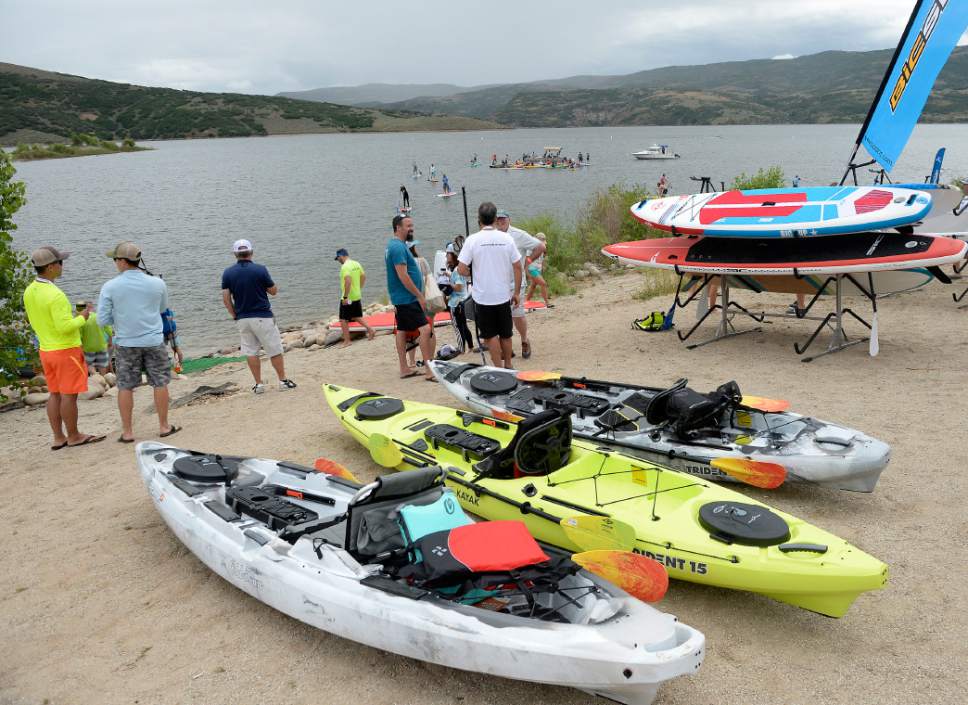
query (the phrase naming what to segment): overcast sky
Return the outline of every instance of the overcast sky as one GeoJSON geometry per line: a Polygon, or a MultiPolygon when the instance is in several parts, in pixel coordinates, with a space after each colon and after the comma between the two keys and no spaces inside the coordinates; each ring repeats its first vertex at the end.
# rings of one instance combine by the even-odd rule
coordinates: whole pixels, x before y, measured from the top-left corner
{"type": "Polygon", "coordinates": [[[516,82],[583,74],[617,74],[664,66],[802,55],[830,49],[863,50],[894,47],[913,6],[913,0],[605,0],[545,0],[493,0],[484,3],[369,0],[337,3],[324,0],[168,0],[148,3],[114,0],[0,0],[0,61],[115,81],[198,90],[273,94],[280,91],[374,82],[475,84],[516,82]]]}

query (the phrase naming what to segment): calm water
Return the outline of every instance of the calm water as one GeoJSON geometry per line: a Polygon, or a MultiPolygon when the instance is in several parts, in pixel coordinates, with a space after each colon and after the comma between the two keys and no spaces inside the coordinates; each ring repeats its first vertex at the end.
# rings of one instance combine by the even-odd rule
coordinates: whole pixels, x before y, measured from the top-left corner
{"type": "MultiPolygon", "coordinates": [[[[47,242],[74,252],[60,283],[71,297],[95,298],[102,283],[116,272],[104,253],[119,240],[130,239],[141,245],[149,268],[165,276],[185,347],[191,356],[235,340],[234,329],[221,304],[220,272],[233,261],[230,244],[241,236],[253,240],[257,260],[268,266],[281,291],[272,304],[280,324],[297,323],[335,315],[338,295],[336,248],[346,247],[371,275],[364,297],[366,303],[385,294],[383,251],[402,184],[409,189],[421,252],[428,255],[465,229],[461,198],[435,198],[440,186],[410,179],[412,161],[417,161],[426,175],[431,161],[455,188],[466,186],[472,221],[477,203],[491,199],[520,219],[548,211],[572,221],[581,203],[595,190],[619,181],[654,186],[661,172],[667,173],[673,194],[699,190],[687,177],[701,175],[728,182],[737,174],[780,163],[789,177],[799,173],[804,185],[838,180],[857,133],[856,125],[823,126],[729,126],[548,129],[454,133],[310,135],[152,143],[156,151],[17,164],[18,176],[26,182],[28,203],[17,215],[16,245],[28,250],[47,242]],[[486,162],[492,153],[518,155],[553,145],[562,146],[566,155],[591,152],[592,168],[573,171],[500,171],[467,166],[473,153],[486,162]],[[683,158],[670,162],[635,161],[629,154],[655,142],[670,144],[683,158]]],[[[945,178],[968,175],[968,129],[963,125],[919,125],[892,177],[920,182],[930,170],[936,148],[947,146],[945,178]]]]}

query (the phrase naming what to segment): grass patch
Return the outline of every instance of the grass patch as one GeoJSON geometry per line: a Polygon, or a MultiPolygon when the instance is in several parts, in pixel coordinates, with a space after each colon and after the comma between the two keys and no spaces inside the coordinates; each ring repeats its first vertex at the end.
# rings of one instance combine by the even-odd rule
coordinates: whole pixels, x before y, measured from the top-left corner
{"type": "Polygon", "coordinates": [[[137,146],[133,141],[127,140],[120,144],[106,140],[101,140],[94,144],[85,142],[72,144],[62,143],[56,143],[44,145],[38,144],[18,144],[12,155],[14,160],[21,161],[87,156],[127,152],[148,151],[152,148],[137,146]]]}
{"type": "Polygon", "coordinates": [[[673,271],[656,269],[644,269],[642,272],[642,282],[641,287],[632,294],[633,298],[640,301],[645,301],[656,297],[670,295],[675,292],[678,277],[673,271]]]}

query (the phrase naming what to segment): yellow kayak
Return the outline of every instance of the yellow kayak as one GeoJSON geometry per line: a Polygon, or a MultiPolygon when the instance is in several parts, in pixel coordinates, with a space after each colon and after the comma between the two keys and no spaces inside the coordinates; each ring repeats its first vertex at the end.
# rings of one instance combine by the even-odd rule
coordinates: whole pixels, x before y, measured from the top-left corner
{"type": "Polygon", "coordinates": [[[722,486],[584,441],[572,439],[570,417],[552,410],[520,421],[496,419],[469,412],[327,384],[323,390],[330,406],[345,428],[382,464],[404,470],[438,464],[448,469],[447,482],[466,510],[488,520],[517,519],[525,521],[532,534],[541,541],[573,551],[580,549],[566,537],[559,520],[577,515],[608,516],[634,527],[636,551],[664,564],[672,578],[762,594],[783,602],[832,617],[842,617],[860,593],[881,588],[887,583],[887,565],[832,534],[722,486]]]}

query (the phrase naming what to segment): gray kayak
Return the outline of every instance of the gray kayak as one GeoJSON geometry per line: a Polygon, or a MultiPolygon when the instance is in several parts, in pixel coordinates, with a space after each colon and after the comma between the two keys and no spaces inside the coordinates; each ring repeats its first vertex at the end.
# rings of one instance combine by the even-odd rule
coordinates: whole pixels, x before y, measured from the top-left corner
{"type": "Polygon", "coordinates": [[[890,458],[890,445],[854,429],[788,411],[763,411],[745,404],[734,382],[705,395],[687,387],[685,379],[667,389],[564,376],[541,382],[524,381],[513,370],[444,361],[431,361],[431,369],[446,390],[472,411],[491,416],[529,416],[551,408],[571,410],[574,434],[666,466],[715,481],[736,482],[741,481],[712,465],[729,458],[782,466],[786,480],[806,482],[842,490],[871,493],[890,458]]]}

